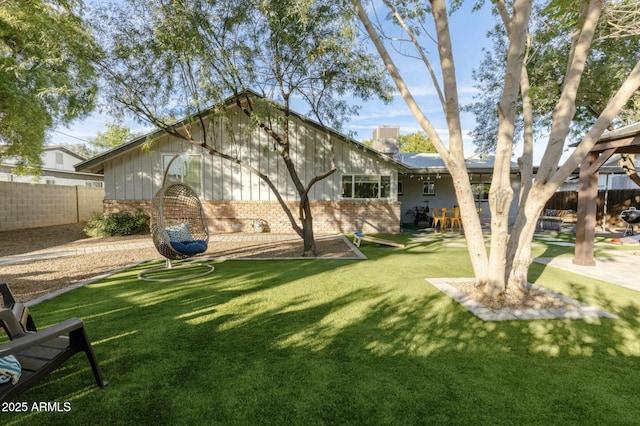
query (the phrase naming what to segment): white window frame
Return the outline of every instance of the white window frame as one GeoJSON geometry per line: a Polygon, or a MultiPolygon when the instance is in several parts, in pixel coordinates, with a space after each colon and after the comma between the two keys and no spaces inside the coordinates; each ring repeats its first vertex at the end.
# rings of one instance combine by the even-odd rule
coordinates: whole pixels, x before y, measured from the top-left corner
{"type": "Polygon", "coordinates": [[[375,199],[384,200],[392,199],[391,187],[392,179],[391,175],[372,174],[360,173],[344,173],[341,178],[341,187],[342,189],[346,178],[351,177],[351,192],[350,196],[345,195],[343,191],[341,197],[342,199],[357,200],[371,200],[375,199]],[[378,181],[370,183],[377,183],[378,190],[376,197],[355,197],[356,177],[374,178],[378,181]],[[383,186],[383,178],[389,179],[384,184],[386,184],[388,189],[388,196],[382,196],[383,186]]]}
{"type": "Polygon", "coordinates": [[[430,196],[435,195],[435,181],[427,180],[429,181],[422,181],[422,195],[426,196],[430,196]]]}
{"type": "Polygon", "coordinates": [[[199,168],[199,178],[197,183],[198,187],[192,187],[192,188],[200,198],[203,194],[204,171],[203,166],[203,156],[200,154],[195,154],[187,152],[183,153],[161,153],[162,170],[163,176],[167,166],[174,157],[179,154],[180,156],[170,167],[178,172],[173,175],[170,173],[167,174],[167,178],[168,182],[180,183],[184,183],[192,186],[190,182],[185,182],[185,176],[188,174],[181,170],[175,170],[184,166],[184,158],[187,157],[197,163],[199,168]],[[179,179],[171,178],[178,175],[179,179]]]}

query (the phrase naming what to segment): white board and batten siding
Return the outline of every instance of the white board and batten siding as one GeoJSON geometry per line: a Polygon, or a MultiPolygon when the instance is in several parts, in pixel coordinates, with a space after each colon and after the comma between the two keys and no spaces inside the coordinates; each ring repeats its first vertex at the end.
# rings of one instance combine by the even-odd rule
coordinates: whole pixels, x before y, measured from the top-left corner
{"type": "MultiPolygon", "coordinates": [[[[201,156],[202,199],[209,200],[276,201],[275,195],[261,178],[242,167],[227,160],[211,155],[201,148],[171,136],[164,136],[155,142],[150,152],[145,151],[140,147],[107,161],[104,165],[106,200],[151,200],[162,184],[163,170],[162,159],[164,154],[188,153],[201,156]]],[[[291,123],[290,131],[291,143],[291,156],[301,179],[305,185],[315,176],[323,173],[331,168],[332,155],[328,138],[332,141],[337,170],[327,178],[315,184],[309,198],[314,201],[336,201],[341,199],[342,186],[341,181],[343,174],[373,174],[391,177],[391,201],[397,201],[397,171],[392,164],[371,153],[356,146],[353,141],[345,141],[333,133],[328,133],[307,123],[296,120],[291,123]]],[[[219,149],[224,146],[224,152],[238,157],[268,176],[275,184],[285,199],[292,201],[299,198],[283,161],[273,147],[273,142],[265,132],[258,129],[247,131],[248,119],[243,114],[234,114],[232,120],[234,134],[232,138],[222,128],[220,119],[213,118],[206,123],[209,138],[208,143],[219,149]]],[[[192,129],[195,138],[201,137],[201,129],[192,129]]]]}

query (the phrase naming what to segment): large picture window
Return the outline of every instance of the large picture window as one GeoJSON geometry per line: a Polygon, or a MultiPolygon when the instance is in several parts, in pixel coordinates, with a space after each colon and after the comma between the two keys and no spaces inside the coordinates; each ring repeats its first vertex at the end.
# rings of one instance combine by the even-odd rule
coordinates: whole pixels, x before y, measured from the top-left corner
{"type": "MultiPolygon", "coordinates": [[[[200,155],[190,154],[182,154],[172,163],[166,178],[168,183],[184,183],[193,189],[198,195],[202,194],[201,188],[202,184],[202,161],[200,155]]],[[[175,154],[163,154],[163,169],[164,171],[175,156],[175,154]]]]}
{"type": "Polygon", "coordinates": [[[388,198],[391,196],[391,176],[371,175],[366,175],[348,174],[342,176],[342,197],[345,198],[367,199],[388,198]]]}

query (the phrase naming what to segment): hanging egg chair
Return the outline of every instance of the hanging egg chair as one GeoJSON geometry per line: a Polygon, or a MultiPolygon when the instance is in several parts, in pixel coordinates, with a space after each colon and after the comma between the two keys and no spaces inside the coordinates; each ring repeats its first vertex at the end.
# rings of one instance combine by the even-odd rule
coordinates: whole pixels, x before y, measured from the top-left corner
{"type": "Polygon", "coordinates": [[[171,281],[191,279],[205,275],[213,271],[214,266],[201,263],[187,263],[174,267],[172,261],[186,259],[205,252],[208,248],[209,234],[203,208],[197,193],[185,183],[167,183],[167,174],[172,164],[180,155],[176,155],[169,163],[163,178],[163,186],[155,195],[152,201],[150,220],[150,228],[153,241],[156,248],[161,255],[166,258],[166,267],[154,268],[139,273],[138,278],[149,281],[171,281]],[[196,266],[205,270],[172,278],[163,278],[155,277],[156,273],[167,269],[190,268],[196,266]]]}
{"type": "Polygon", "coordinates": [[[154,245],[162,256],[169,260],[181,260],[206,251],[208,247],[209,236],[202,206],[196,193],[187,185],[180,183],[174,183],[160,189],[152,201],[151,230],[154,245]]]}

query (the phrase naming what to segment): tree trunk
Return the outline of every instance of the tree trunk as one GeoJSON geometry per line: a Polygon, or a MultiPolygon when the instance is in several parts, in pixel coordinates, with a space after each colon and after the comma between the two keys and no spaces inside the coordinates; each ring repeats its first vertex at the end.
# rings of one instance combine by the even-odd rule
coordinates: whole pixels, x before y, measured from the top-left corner
{"type": "Polygon", "coordinates": [[[508,32],[510,40],[507,57],[507,62],[503,92],[498,108],[499,123],[497,144],[493,175],[489,196],[489,204],[491,212],[491,247],[489,259],[489,277],[483,290],[488,296],[493,297],[504,292],[506,288],[507,243],[509,236],[509,211],[514,195],[511,183],[511,156],[513,148],[514,128],[522,70],[524,66],[524,55],[527,38],[527,27],[531,10],[531,1],[519,0],[513,4],[513,15],[508,32]]]}
{"type": "Polygon", "coordinates": [[[302,203],[301,210],[303,214],[300,219],[302,223],[303,251],[303,257],[312,257],[316,256],[317,252],[316,242],[314,237],[313,222],[309,200],[306,197],[305,200],[300,202],[302,203]]]}
{"type": "Polygon", "coordinates": [[[472,265],[477,286],[481,286],[485,284],[489,276],[488,262],[483,232],[470,183],[466,167],[460,167],[456,164],[450,164],[449,168],[453,181],[460,212],[464,234],[467,243],[468,251],[472,265]]]}
{"type": "Polygon", "coordinates": [[[549,197],[540,193],[537,188],[533,188],[530,192],[525,204],[521,204],[519,209],[517,218],[512,230],[507,248],[506,259],[506,266],[505,271],[508,291],[519,295],[523,298],[528,292],[528,272],[531,261],[531,246],[536,228],[538,219],[543,208],[549,197]]]}
{"type": "MultiPolygon", "coordinates": [[[[480,221],[477,213],[464,158],[453,57],[445,2],[441,0],[435,0],[431,2],[434,13],[434,21],[437,27],[441,66],[443,71],[444,93],[444,105],[449,131],[449,149],[445,146],[433,125],[428,119],[412,95],[376,29],[368,17],[359,0],[351,0],[356,12],[375,46],[391,77],[408,107],[421,127],[425,131],[440,155],[452,177],[468,246],[470,258],[476,279],[479,283],[484,283],[489,273],[487,255],[480,221]]],[[[434,81],[435,86],[439,83],[434,81]]]]}

